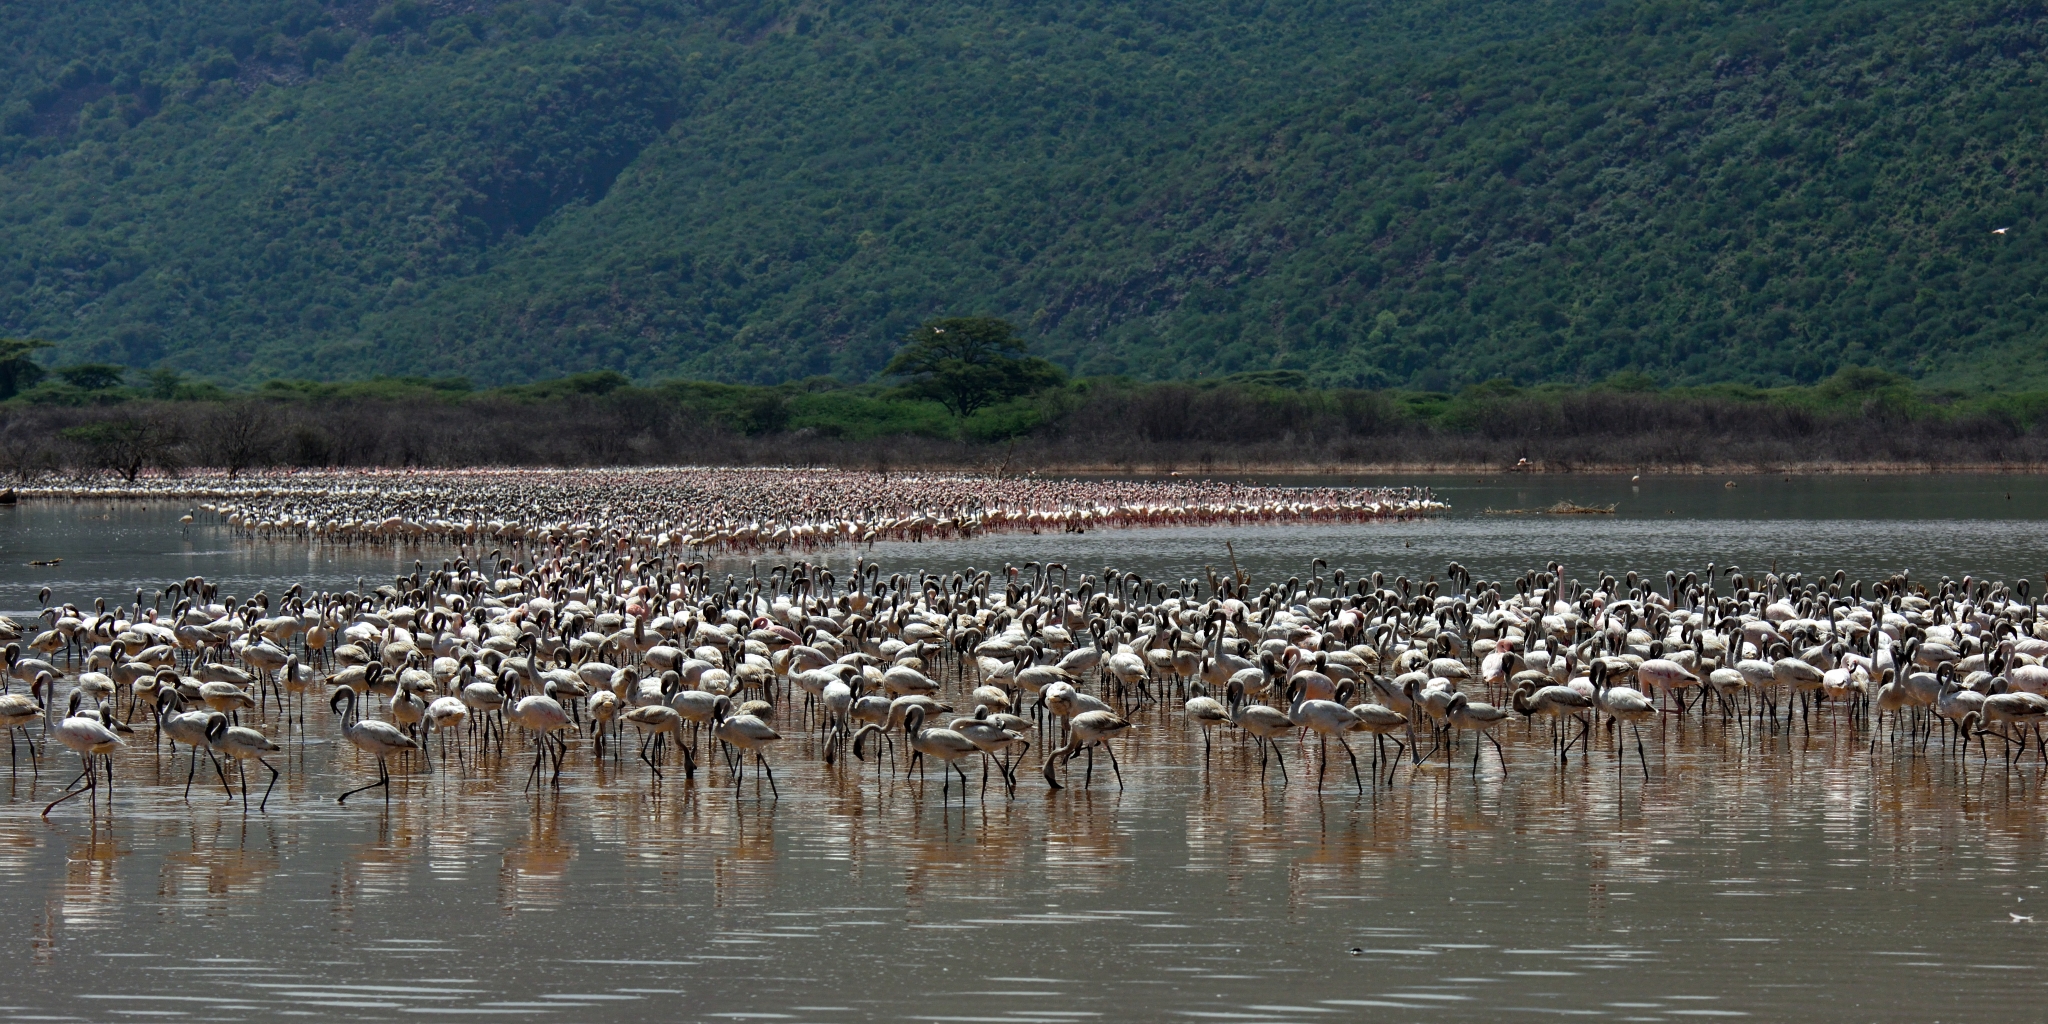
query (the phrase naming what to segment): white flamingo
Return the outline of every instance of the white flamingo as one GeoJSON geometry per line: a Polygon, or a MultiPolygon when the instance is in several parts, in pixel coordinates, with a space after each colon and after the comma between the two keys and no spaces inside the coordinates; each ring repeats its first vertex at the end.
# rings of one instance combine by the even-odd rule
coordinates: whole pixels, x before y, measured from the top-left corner
{"type": "Polygon", "coordinates": [[[107,777],[107,810],[111,816],[113,800],[112,755],[126,744],[104,721],[100,710],[82,711],[83,694],[75,690],[71,697],[70,713],[50,729],[50,735],[61,744],[79,755],[83,766],[81,777],[86,783],[85,789],[78,789],[76,779],[66,792],[44,808],[42,815],[45,819],[56,806],[82,793],[88,795],[94,818],[98,816],[98,761],[105,761],[107,777]]]}
{"type": "MultiPolygon", "coordinates": [[[[779,800],[779,790],[776,785],[771,766],[765,759],[764,752],[770,743],[780,740],[781,736],[763,720],[753,714],[735,714],[729,697],[719,696],[715,703],[712,718],[712,734],[715,739],[741,751],[751,753],[768,778],[772,794],[779,800]]],[[[738,797],[738,783],[743,777],[744,752],[733,766],[736,798],[738,797]]]]}
{"type": "MultiPolygon", "coordinates": [[[[240,763],[249,760],[256,760],[272,773],[259,805],[259,813],[267,812],[267,799],[279,776],[279,770],[265,759],[264,755],[282,750],[279,745],[255,729],[230,725],[225,717],[212,719],[206,738],[212,748],[240,763]]],[[[246,774],[238,768],[244,812],[246,814],[246,774]]]]}
{"type": "MultiPolygon", "coordinates": [[[[41,692],[41,682],[31,683],[31,692],[27,695],[8,693],[0,695],[0,729],[8,733],[10,740],[10,772],[17,772],[18,742],[16,732],[44,718],[44,708],[38,699],[41,692]]],[[[36,746],[32,736],[28,741],[33,775],[39,775],[39,760],[36,746]]]]}
{"type": "Polygon", "coordinates": [[[558,683],[552,679],[543,683],[543,693],[523,696],[506,712],[508,718],[533,737],[536,755],[524,792],[538,782],[544,759],[551,759],[553,771],[549,784],[558,787],[566,751],[566,740],[562,734],[571,726],[571,719],[557,697],[558,683]]]}
{"type": "Polygon", "coordinates": [[[1287,783],[1287,775],[1278,740],[1294,733],[1296,726],[1287,714],[1264,704],[1250,703],[1245,694],[1245,689],[1241,681],[1233,679],[1226,693],[1233,723],[1260,742],[1261,780],[1265,777],[1268,747],[1278,765],[1283,785],[1287,783]]]}
{"type": "Polygon", "coordinates": [[[1212,730],[1218,727],[1234,727],[1229,708],[1209,695],[1206,682],[1198,681],[1191,684],[1189,688],[1192,695],[1184,704],[1184,713],[1187,720],[1201,730],[1204,743],[1204,761],[1206,765],[1210,759],[1212,730]]]}
{"type": "MultiPolygon", "coordinates": [[[[1603,666],[1595,669],[1596,702],[1601,710],[1609,714],[1609,729],[1618,729],[1617,723],[1625,720],[1629,723],[1638,748],[1639,758],[1645,781],[1649,779],[1646,757],[1638,728],[1641,722],[1658,719],[1658,709],[1644,694],[1634,688],[1612,684],[1607,681],[1607,675],[1603,666]]],[[[1622,758],[1617,732],[1616,764],[1619,771],[1622,758]]]]}
{"type": "MultiPolygon", "coordinates": [[[[1507,720],[1509,712],[1487,703],[1472,701],[1467,694],[1459,693],[1452,700],[1446,711],[1446,722],[1451,729],[1478,733],[1487,740],[1494,743],[1504,774],[1506,770],[1504,754],[1492,731],[1507,720]]],[[[1474,769],[1478,767],[1481,745],[1475,742],[1474,769]]]]}
{"type": "Polygon", "coordinates": [[[1126,731],[1136,728],[1135,724],[1108,710],[1092,710],[1075,715],[1069,722],[1069,740],[1064,747],[1047,753],[1043,773],[1050,787],[1056,790],[1063,788],[1054,775],[1054,763],[1070,760],[1073,755],[1084,750],[1088,751],[1088,765],[1084,775],[1084,789],[1092,782],[1092,750],[1099,745],[1108,753],[1121,791],[1125,786],[1114,752],[1108,741],[1126,731]]]}
{"type": "MultiPolygon", "coordinates": [[[[1345,737],[1348,732],[1359,731],[1360,721],[1343,705],[1333,700],[1307,697],[1310,690],[1320,686],[1310,676],[1328,679],[1320,673],[1299,673],[1291,680],[1289,686],[1290,705],[1287,718],[1296,726],[1310,730],[1319,736],[1319,742],[1325,744],[1329,738],[1335,737],[1350,760],[1356,786],[1362,795],[1364,788],[1355,757],[1345,737]]],[[[1321,791],[1326,770],[1326,746],[1323,747],[1324,756],[1318,759],[1317,791],[1321,791]]],[[[1335,696],[1334,684],[1329,691],[1335,696]]]]}
{"type": "Polygon", "coordinates": [[[390,798],[390,781],[386,758],[417,747],[417,743],[388,722],[360,717],[357,693],[353,688],[343,687],[335,691],[329,702],[331,711],[339,718],[343,736],[353,745],[376,758],[378,781],[344,792],[337,797],[337,804],[345,804],[347,798],[372,788],[383,788],[387,806],[390,798]]]}

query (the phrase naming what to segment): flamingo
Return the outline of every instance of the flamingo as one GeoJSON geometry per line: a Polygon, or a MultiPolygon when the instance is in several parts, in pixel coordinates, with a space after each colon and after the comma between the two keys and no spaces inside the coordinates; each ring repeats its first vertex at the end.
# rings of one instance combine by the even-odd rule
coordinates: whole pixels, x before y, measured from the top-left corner
{"type": "Polygon", "coordinates": [[[1685,711],[1684,692],[1689,687],[1700,684],[1700,678],[1685,666],[1667,658],[1657,657],[1645,661],[1636,669],[1638,681],[1645,687],[1666,696],[1677,705],[1678,714],[1685,711]]]}
{"type": "Polygon", "coordinates": [[[536,757],[523,792],[533,787],[538,781],[543,762],[551,757],[553,770],[550,784],[558,788],[563,763],[566,753],[566,740],[560,735],[571,726],[570,716],[557,698],[559,683],[551,679],[544,682],[542,694],[530,694],[520,698],[506,714],[509,719],[520,726],[532,737],[535,745],[536,757]]]}
{"type": "MultiPolygon", "coordinates": [[[[1398,731],[1405,731],[1411,744],[1414,738],[1412,721],[1407,715],[1379,703],[1367,702],[1348,706],[1357,724],[1357,730],[1372,734],[1374,738],[1373,768],[1377,780],[1377,767],[1387,760],[1384,749],[1385,736],[1398,731]]],[[[1396,751],[1392,760],[1397,770],[1397,762],[1409,746],[1396,738],[1396,751]]]]}
{"type": "Polygon", "coordinates": [[[188,778],[185,789],[185,799],[189,800],[198,755],[203,749],[213,764],[225,790],[228,784],[209,737],[214,720],[225,722],[227,717],[216,711],[187,711],[183,695],[174,687],[169,687],[157,702],[157,734],[171,744],[174,766],[177,743],[185,743],[188,749],[188,778]]]}
{"type": "MultiPolygon", "coordinates": [[[[1617,723],[1627,720],[1634,735],[1645,782],[1650,778],[1646,758],[1639,731],[1639,723],[1658,718],[1658,709],[1644,694],[1633,688],[1609,683],[1604,667],[1595,668],[1596,705],[1609,716],[1609,729],[1618,729],[1617,723]]],[[[1621,750],[1616,750],[1616,765],[1619,773],[1622,757],[1621,750]]]]}
{"type": "Polygon", "coordinates": [[[359,714],[358,695],[354,689],[343,687],[336,690],[329,702],[330,710],[338,717],[343,737],[359,749],[375,757],[378,771],[378,781],[344,792],[337,797],[337,804],[345,804],[347,798],[372,788],[383,788],[387,806],[390,799],[390,780],[386,760],[390,755],[417,748],[417,743],[389,723],[378,720],[361,718],[359,714]]]}
{"type": "Polygon", "coordinates": [[[111,816],[113,799],[112,757],[125,743],[106,723],[100,710],[82,711],[83,693],[74,690],[71,697],[69,714],[50,729],[50,733],[58,742],[79,755],[83,766],[84,789],[76,789],[76,781],[60,796],[42,810],[44,820],[55,807],[82,793],[88,794],[94,819],[98,814],[97,792],[98,786],[97,758],[106,762],[108,795],[106,808],[111,816]]]}
{"type": "MultiPolygon", "coordinates": [[[[259,813],[267,812],[267,799],[279,776],[279,770],[265,759],[263,755],[281,750],[279,745],[255,729],[230,725],[225,717],[216,717],[210,721],[206,738],[212,748],[237,761],[256,760],[272,773],[259,805],[259,813]]],[[[243,808],[246,814],[246,775],[238,771],[241,779],[243,808]]]]}
{"type": "Polygon", "coordinates": [[[481,722],[484,733],[479,753],[481,759],[495,728],[498,731],[501,754],[503,738],[501,727],[494,726],[494,722],[500,719],[506,702],[506,691],[493,681],[474,677],[475,665],[474,660],[465,660],[464,671],[474,678],[463,686],[457,695],[472,717],[472,723],[481,722]]]}
{"type": "MultiPolygon", "coordinates": [[[[948,725],[983,752],[983,790],[985,794],[987,768],[990,757],[998,753],[1022,756],[1031,746],[1026,734],[1031,727],[1030,721],[1019,716],[993,711],[986,704],[977,706],[975,717],[955,719],[948,725]]],[[[1007,793],[1014,798],[1016,778],[1010,762],[1000,762],[1000,769],[1005,780],[1007,793]]]]}
{"type": "Polygon", "coordinates": [[[1198,681],[1191,684],[1189,688],[1191,695],[1184,705],[1184,715],[1190,723],[1201,729],[1204,743],[1204,761],[1206,766],[1210,759],[1212,729],[1220,726],[1230,727],[1235,725],[1229,709],[1209,695],[1206,683],[1198,681]]]}
{"type": "MultiPolygon", "coordinates": [[[[422,738],[423,754],[429,738],[438,735],[443,737],[444,748],[449,741],[445,738],[447,733],[464,725],[470,714],[470,708],[460,696],[444,695],[436,698],[426,706],[424,717],[428,729],[422,738]]],[[[458,741],[455,747],[459,767],[466,772],[466,766],[462,762],[462,745],[458,741]]]]}
{"type": "Polygon", "coordinates": [[[1260,742],[1261,780],[1265,779],[1266,751],[1270,746],[1273,758],[1278,764],[1283,785],[1287,783],[1287,773],[1278,743],[1280,738],[1293,734],[1297,727],[1287,714],[1267,705],[1248,703],[1243,684],[1233,678],[1226,693],[1231,711],[1231,719],[1234,724],[1260,742]]]}
{"type": "Polygon", "coordinates": [[[1527,717],[1542,715],[1552,719],[1554,727],[1567,718],[1575,719],[1583,726],[1578,739],[1565,741],[1559,749],[1561,765],[1568,762],[1568,752],[1572,743],[1583,741],[1590,730],[1590,721],[1580,716],[1580,712],[1594,707],[1593,699],[1566,686],[1553,685],[1538,687],[1531,681],[1524,681],[1513,694],[1512,705],[1515,711],[1527,717]]]}
{"type": "Polygon", "coordinates": [[[960,775],[963,783],[963,802],[966,794],[967,780],[958,762],[969,755],[982,753],[986,759],[986,751],[960,732],[949,728],[923,728],[927,713],[925,707],[913,705],[906,710],[903,726],[906,741],[912,750],[914,760],[929,757],[940,761],[942,778],[946,780],[946,786],[942,791],[942,799],[949,795],[950,777],[946,774],[949,768],[960,775]]]}
{"type": "MultiPolygon", "coordinates": [[[[1304,678],[1305,673],[1296,676],[1290,683],[1288,720],[1295,725],[1317,733],[1321,742],[1326,743],[1328,738],[1335,737],[1349,758],[1358,790],[1362,795],[1364,788],[1355,757],[1345,738],[1346,733],[1359,730],[1360,722],[1344,705],[1333,700],[1307,698],[1313,681],[1304,678]]],[[[1321,793],[1327,759],[1326,755],[1319,759],[1317,791],[1321,793]]]]}
{"type": "MultiPolygon", "coordinates": [[[[729,697],[719,696],[716,700],[712,716],[712,733],[715,738],[727,745],[753,754],[756,762],[767,776],[772,794],[779,800],[779,793],[771,767],[762,754],[768,744],[781,739],[780,735],[757,716],[749,714],[735,714],[729,697]]],[[[734,782],[738,783],[744,771],[737,763],[734,768],[734,782]]],[[[739,795],[735,785],[735,799],[739,795]]]]}
{"type": "Polygon", "coordinates": [[[656,745],[665,736],[673,737],[685,760],[686,779],[694,777],[695,764],[691,749],[682,741],[681,731],[687,720],[672,706],[664,704],[653,704],[630,708],[619,717],[641,731],[644,737],[637,756],[649,766],[653,776],[657,781],[662,777],[659,764],[650,754],[650,747],[656,745]]]}
{"type": "MultiPolygon", "coordinates": [[[[2014,727],[2033,728],[2048,715],[2048,699],[2034,694],[2005,691],[2002,679],[1995,692],[1985,696],[1981,706],[1982,728],[1976,733],[1980,736],[1988,732],[2000,736],[2008,743],[2008,766],[2015,762],[2026,746],[2026,733],[2014,727]],[[2012,732],[2020,732],[2016,739],[2012,732]]],[[[2044,751],[2043,759],[2048,762],[2048,751],[2044,751]]]]}
{"type": "Polygon", "coordinates": [[[1055,777],[1053,765],[1056,759],[1063,763],[1085,748],[1089,753],[1089,763],[1084,775],[1084,789],[1092,783],[1092,750],[1098,744],[1108,753],[1121,791],[1124,787],[1119,765],[1108,740],[1138,726],[1111,711],[1105,710],[1094,710],[1078,714],[1069,720],[1069,739],[1066,745],[1048,754],[1042,771],[1050,787],[1055,790],[1063,788],[1055,777]]]}
{"type": "MultiPolygon", "coordinates": [[[[1450,727],[1456,730],[1476,732],[1494,744],[1504,773],[1506,769],[1504,754],[1492,731],[1507,720],[1509,712],[1486,703],[1472,701],[1465,693],[1458,693],[1446,709],[1446,719],[1450,727]]],[[[1481,748],[1476,742],[1473,765],[1475,772],[1478,765],[1481,748]]]]}
{"type": "MultiPolygon", "coordinates": [[[[16,732],[43,718],[45,711],[38,698],[41,692],[42,683],[41,679],[31,684],[31,692],[27,695],[9,693],[0,695],[0,729],[8,733],[10,740],[10,770],[17,774],[18,742],[16,732]]],[[[39,763],[35,742],[31,737],[28,744],[32,765],[32,775],[39,775],[39,763]]]]}

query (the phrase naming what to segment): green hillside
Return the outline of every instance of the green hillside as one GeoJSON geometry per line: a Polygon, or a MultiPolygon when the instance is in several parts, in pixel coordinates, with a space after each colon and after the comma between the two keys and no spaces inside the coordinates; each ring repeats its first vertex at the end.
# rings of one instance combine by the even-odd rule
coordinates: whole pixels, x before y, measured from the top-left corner
{"type": "Polygon", "coordinates": [[[910,326],[935,314],[994,314],[1025,324],[1039,351],[1079,373],[1158,378],[1291,368],[1324,385],[1442,388],[1485,379],[1591,380],[1638,369],[1667,384],[1814,382],[1844,365],[1871,364],[1944,385],[2048,385],[2046,5],[1977,0],[1705,3],[1545,0],[1001,2],[412,2],[16,0],[0,10],[0,334],[53,340],[53,360],[171,366],[234,384],[278,376],[458,375],[497,384],[594,369],[744,382],[874,374],[910,326]]]}

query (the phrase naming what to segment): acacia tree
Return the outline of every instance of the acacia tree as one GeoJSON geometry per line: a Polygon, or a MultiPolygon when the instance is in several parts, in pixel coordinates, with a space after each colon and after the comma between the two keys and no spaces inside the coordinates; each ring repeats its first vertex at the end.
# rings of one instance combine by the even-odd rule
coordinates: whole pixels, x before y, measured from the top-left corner
{"type": "Polygon", "coordinates": [[[96,464],[119,473],[127,482],[134,482],[143,468],[153,465],[170,471],[177,467],[176,452],[183,439],[183,433],[178,424],[170,419],[156,416],[123,415],[114,418],[63,430],[61,436],[86,446],[96,464]]]}
{"type": "Polygon", "coordinates": [[[0,338],[0,399],[10,398],[41,380],[46,374],[45,368],[33,361],[34,354],[41,349],[54,347],[49,342],[36,339],[0,338]]]}
{"type": "Polygon", "coordinates": [[[24,482],[45,471],[58,468],[56,457],[47,444],[47,436],[39,434],[34,423],[24,424],[19,418],[11,417],[0,430],[0,470],[24,482]]]}
{"type": "Polygon", "coordinates": [[[905,378],[905,394],[938,400],[962,420],[984,407],[1061,383],[1065,372],[1049,361],[1028,355],[1028,345],[1005,319],[982,317],[957,317],[929,321],[908,334],[905,346],[885,368],[885,375],[905,378]]]}
{"type": "Polygon", "coordinates": [[[260,400],[244,400],[224,407],[207,421],[202,438],[201,455],[208,463],[226,470],[230,479],[235,479],[243,470],[268,463],[279,444],[278,430],[269,406],[260,400]]]}
{"type": "Polygon", "coordinates": [[[54,372],[67,383],[86,391],[100,391],[118,387],[124,383],[126,368],[116,364],[86,363],[57,368],[54,372]]]}

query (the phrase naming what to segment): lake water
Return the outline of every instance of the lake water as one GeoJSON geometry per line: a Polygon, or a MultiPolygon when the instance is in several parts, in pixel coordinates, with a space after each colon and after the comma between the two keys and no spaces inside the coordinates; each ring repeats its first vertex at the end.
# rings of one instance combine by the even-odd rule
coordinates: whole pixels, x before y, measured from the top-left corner
{"type": "MultiPolygon", "coordinates": [[[[114,817],[95,828],[74,802],[43,823],[36,814],[78,768],[59,753],[33,782],[25,762],[0,811],[0,926],[14,947],[0,1019],[392,1019],[937,1021],[1686,1019],[1999,1021],[2031,1018],[2048,994],[2036,970],[2048,933],[2027,918],[2046,908],[2042,770],[1881,745],[1827,727],[1774,734],[1695,720],[1645,735],[1651,779],[1603,745],[1559,770],[1543,733],[1516,723],[1502,734],[1508,764],[1436,761],[1356,792],[1340,753],[1318,795],[1309,751],[1286,745],[1291,783],[1261,777],[1251,748],[1220,739],[1210,760],[1175,715],[1153,712],[1119,749],[1126,789],[1098,758],[1092,788],[1052,793],[1028,770],[1013,801],[883,777],[871,763],[826,770],[801,721],[784,721],[774,760],[781,798],[713,771],[655,786],[634,757],[593,765],[587,739],[574,745],[559,793],[521,794],[525,759],[401,773],[388,808],[373,792],[337,808],[331,794],[375,778],[316,705],[277,763],[286,773],[265,815],[223,803],[205,775],[183,801],[184,762],[150,754],[148,727],[118,760],[114,817]]],[[[1369,526],[994,536],[962,544],[880,545],[885,572],[1061,560],[1077,575],[1111,565],[1167,580],[1229,565],[1224,542],[1261,582],[1330,565],[1426,577],[1454,558],[1488,579],[1562,560],[1571,576],[1726,565],[1813,573],[2038,576],[2048,567],[2048,483],[2034,478],[1706,478],[1433,479],[1455,511],[1434,520],[1369,526]],[[1615,516],[1486,516],[1481,509],[1542,507],[1560,499],[1618,506],[1615,516]]],[[[187,508],[59,504],[0,509],[0,606],[33,614],[41,586],[80,604],[203,573],[230,593],[355,586],[446,554],[256,543],[176,520],[187,508]]]]}

